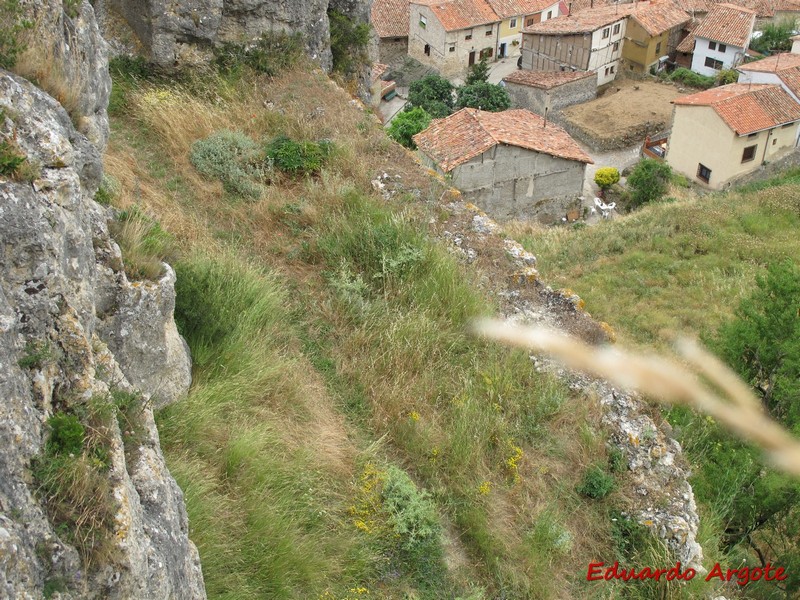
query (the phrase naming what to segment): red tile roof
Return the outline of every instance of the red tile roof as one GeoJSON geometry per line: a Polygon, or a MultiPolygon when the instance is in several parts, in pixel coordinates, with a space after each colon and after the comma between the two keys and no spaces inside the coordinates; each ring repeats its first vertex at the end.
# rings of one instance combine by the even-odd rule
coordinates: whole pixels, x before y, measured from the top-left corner
{"type": "Polygon", "coordinates": [[[497,22],[501,20],[486,0],[411,0],[411,3],[429,7],[446,31],[454,31],[497,22]]]}
{"type": "Polygon", "coordinates": [[[723,3],[713,7],[694,32],[694,38],[704,38],[725,44],[742,48],[747,47],[755,21],[756,15],[755,11],[731,4],[723,3]]]}
{"type": "Polygon", "coordinates": [[[388,65],[380,63],[373,63],[371,67],[371,80],[373,83],[380,79],[389,69],[388,65]]]}
{"type": "Polygon", "coordinates": [[[501,143],[584,163],[592,163],[591,159],[564,129],[525,109],[514,109],[496,113],[465,108],[445,118],[434,120],[427,129],[417,134],[413,138],[419,149],[435,161],[443,171],[447,172],[501,143]]]}
{"type": "Polygon", "coordinates": [[[737,69],[741,71],[766,72],[775,73],[793,67],[800,66],[800,54],[785,53],[781,53],[764,58],[760,60],[744,64],[738,66],[737,69]]]}
{"type": "Polygon", "coordinates": [[[502,80],[506,82],[511,83],[544,89],[551,89],[567,83],[591,77],[596,77],[596,73],[592,71],[546,71],[516,70],[502,80]]]}
{"type": "Polygon", "coordinates": [[[800,104],[796,103],[779,85],[731,84],[675,99],[673,103],[679,106],[710,106],[737,135],[745,135],[780,125],[800,120],[800,104]]]}
{"type": "Polygon", "coordinates": [[[504,18],[519,16],[524,16],[540,12],[546,8],[555,4],[557,0],[487,0],[494,11],[499,17],[504,18]]]}
{"type": "Polygon", "coordinates": [[[664,0],[657,2],[642,2],[634,4],[634,9],[631,13],[631,18],[636,20],[646,31],[651,36],[655,36],[680,26],[690,21],[690,17],[685,11],[680,9],[670,0],[664,0]]]}
{"type": "Polygon", "coordinates": [[[371,23],[380,38],[394,37],[408,37],[409,33],[410,12],[409,8],[410,4],[409,0],[374,0],[371,9],[371,23]]]}
{"type": "Polygon", "coordinates": [[[789,90],[793,94],[800,99],[800,66],[796,66],[788,69],[783,70],[778,73],[778,76],[782,82],[789,90]]]}
{"type": "Polygon", "coordinates": [[[701,13],[707,13],[710,7],[714,4],[714,0],[675,0],[675,4],[682,10],[690,14],[698,12],[701,13]]]}
{"type": "Polygon", "coordinates": [[[584,9],[576,12],[573,5],[573,12],[568,16],[562,16],[544,21],[540,23],[524,28],[522,32],[546,35],[557,35],[592,32],[607,25],[626,18],[633,10],[633,4],[621,4],[614,6],[604,6],[584,9]]]}

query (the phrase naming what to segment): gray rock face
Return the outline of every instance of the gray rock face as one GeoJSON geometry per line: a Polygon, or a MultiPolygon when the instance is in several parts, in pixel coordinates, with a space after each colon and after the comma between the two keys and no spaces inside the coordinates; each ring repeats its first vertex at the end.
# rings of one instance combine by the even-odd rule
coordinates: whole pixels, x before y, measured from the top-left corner
{"type": "Polygon", "coordinates": [[[109,131],[107,109],[111,88],[111,79],[108,71],[107,46],[99,31],[91,5],[88,0],[79,1],[74,10],[65,11],[61,0],[35,0],[24,4],[26,17],[36,24],[29,51],[42,58],[42,71],[64,78],[69,94],[76,96],[70,103],[70,112],[80,131],[102,151],[108,139],[109,131]]]}
{"type": "Polygon", "coordinates": [[[188,388],[188,356],[176,335],[171,311],[174,300],[172,271],[156,284],[136,284],[126,279],[118,246],[110,238],[107,227],[108,211],[93,201],[102,172],[99,150],[75,129],[67,113],[55,100],[24,80],[0,70],[0,105],[7,117],[0,127],[2,139],[14,138],[23,153],[42,164],[41,175],[32,183],[16,182],[0,177],[0,598],[41,598],[45,583],[57,581],[66,586],[61,598],[205,598],[198,553],[188,537],[188,526],[182,493],[166,469],[149,403],[142,409],[143,434],[127,447],[114,420],[108,440],[108,478],[115,500],[113,551],[105,561],[88,569],[76,551],[55,529],[34,489],[30,460],[41,453],[47,432],[46,421],[55,411],[82,405],[93,396],[107,396],[111,388],[133,393],[135,380],[148,393],[162,393],[162,401],[180,396],[188,388]],[[45,357],[31,365],[32,348],[46,349],[45,357]],[[141,369],[162,370],[150,378],[141,369]]]}
{"type": "MultiPolygon", "coordinates": [[[[331,67],[329,24],[327,14],[328,0],[107,0],[108,4],[122,14],[150,54],[150,60],[160,67],[170,69],[186,62],[192,62],[192,55],[199,50],[208,50],[219,42],[248,42],[269,31],[300,32],[304,37],[309,55],[327,70],[331,67]]],[[[356,3],[363,0],[349,0],[356,3]]]]}

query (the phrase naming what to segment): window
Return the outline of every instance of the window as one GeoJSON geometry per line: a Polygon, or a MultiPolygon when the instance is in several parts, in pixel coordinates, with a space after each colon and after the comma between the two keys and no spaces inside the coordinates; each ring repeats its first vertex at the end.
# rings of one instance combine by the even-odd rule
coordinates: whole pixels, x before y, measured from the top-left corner
{"type": "Polygon", "coordinates": [[[602,33],[602,38],[605,39],[609,37],[610,35],[610,28],[605,28],[602,33]]]}
{"type": "Polygon", "coordinates": [[[615,52],[619,50],[619,42],[614,42],[613,47],[613,51],[615,52]]]}
{"type": "Polygon", "coordinates": [[[491,58],[493,55],[493,48],[484,48],[480,53],[480,58],[491,58]]]}
{"type": "Polygon", "coordinates": [[[491,27],[487,29],[485,33],[485,36],[490,36],[493,34],[493,30],[491,27]]]}
{"type": "Polygon", "coordinates": [[[615,66],[612,66],[608,69],[610,69],[610,73],[615,73],[615,66]]]}
{"type": "Polygon", "coordinates": [[[709,44],[709,49],[712,50],[716,50],[716,42],[712,41],[710,41],[709,44]]]}
{"type": "Polygon", "coordinates": [[[757,145],[753,145],[745,148],[744,149],[741,162],[743,163],[748,162],[754,160],[756,152],[757,145]]]}
{"type": "Polygon", "coordinates": [[[702,164],[698,164],[697,178],[706,183],[709,183],[712,171],[707,167],[702,164]]]}
{"type": "Polygon", "coordinates": [[[610,72],[610,71],[609,67],[606,67],[605,70],[605,75],[608,76],[610,72]]]}
{"type": "Polygon", "coordinates": [[[613,34],[615,34],[615,35],[619,33],[621,25],[618,23],[614,25],[613,30],[613,34]]]}
{"type": "Polygon", "coordinates": [[[472,31],[469,31],[465,36],[465,41],[471,40],[472,38],[472,31]]]}
{"type": "Polygon", "coordinates": [[[657,55],[660,54],[661,50],[661,42],[659,41],[656,45],[655,52],[657,55]]]}
{"type": "Polygon", "coordinates": [[[430,46],[429,44],[425,44],[424,49],[424,53],[426,56],[430,56],[430,46]]]}
{"type": "Polygon", "coordinates": [[[705,66],[713,69],[718,70],[722,69],[723,65],[721,61],[714,59],[710,57],[706,57],[704,62],[705,66]]]}
{"type": "Polygon", "coordinates": [[[426,16],[422,15],[420,15],[419,26],[424,29],[426,28],[427,24],[427,20],[426,16]]]}
{"type": "Polygon", "coordinates": [[[721,42],[718,46],[718,51],[722,53],[725,53],[727,48],[725,44],[721,44],[721,42]]]}
{"type": "Polygon", "coordinates": [[[533,17],[531,17],[526,20],[525,25],[527,27],[529,27],[535,24],[536,22],[535,18],[533,17]]]}
{"type": "Polygon", "coordinates": [[[553,18],[552,17],[552,11],[548,11],[546,18],[549,19],[553,18]]]}
{"type": "Polygon", "coordinates": [[[449,47],[449,52],[455,52],[455,44],[451,44],[449,47]]]}
{"type": "Polygon", "coordinates": [[[777,143],[777,138],[773,138],[772,145],[776,145],[777,143]]]}
{"type": "Polygon", "coordinates": [[[513,29],[517,27],[517,19],[511,19],[509,26],[512,30],[513,29]]]}
{"type": "Polygon", "coordinates": [[[748,135],[748,138],[754,138],[758,137],[759,133],[757,132],[748,135]]]}

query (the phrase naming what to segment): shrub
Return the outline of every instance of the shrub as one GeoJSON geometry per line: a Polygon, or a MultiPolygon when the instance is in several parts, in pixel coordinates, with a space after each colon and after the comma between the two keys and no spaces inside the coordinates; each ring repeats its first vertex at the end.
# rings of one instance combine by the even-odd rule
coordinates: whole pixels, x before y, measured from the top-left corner
{"type": "Polygon", "coordinates": [[[604,167],[598,169],[595,174],[594,181],[604,192],[620,181],[620,174],[617,168],[611,167],[604,167]]]}
{"type": "Polygon", "coordinates": [[[776,24],[774,23],[767,24],[761,31],[761,35],[752,39],[750,43],[751,48],[763,54],[770,54],[790,51],[792,46],[791,38],[795,31],[797,25],[795,20],[790,19],[786,19],[776,24]]]}
{"type": "Polygon", "coordinates": [[[412,83],[409,89],[409,102],[407,110],[416,107],[422,108],[433,118],[442,118],[451,114],[454,108],[453,85],[446,79],[438,75],[431,74],[412,83]]]}
{"type": "Polygon", "coordinates": [[[49,360],[53,358],[53,352],[49,342],[26,342],[25,353],[18,361],[18,365],[23,368],[36,369],[40,368],[49,360]]]}
{"type": "Polygon", "coordinates": [[[465,86],[469,86],[478,83],[488,83],[488,77],[490,69],[485,56],[480,58],[479,62],[474,64],[470,69],[465,81],[465,86]]]}
{"type": "Polygon", "coordinates": [[[318,174],[331,152],[333,147],[332,143],[326,140],[319,142],[299,142],[285,136],[279,136],[271,141],[266,148],[266,155],[273,163],[276,168],[291,175],[318,174]]]}
{"type": "Polygon", "coordinates": [[[237,197],[256,199],[261,197],[262,190],[261,183],[266,177],[261,153],[257,144],[243,133],[225,130],[221,130],[202,140],[196,141],[191,147],[190,160],[194,167],[203,175],[221,180],[224,190],[237,197]]]}
{"type": "Polygon", "coordinates": [[[303,54],[303,40],[301,34],[289,34],[282,32],[264,32],[255,43],[248,45],[243,45],[227,42],[215,47],[213,64],[222,72],[231,75],[237,75],[241,73],[242,67],[246,65],[257,72],[273,77],[296,64],[303,54]]]}
{"type": "Polygon", "coordinates": [[[671,178],[672,170],[668,164],[654,159],[642,159],[635,167],[627,179],[628,186],[632,189],[631,200],[632,205],[636,207],[660,198],[666,193],[668,184],[671,178]]]}
{"type": "Polygon", "coordinates": [[[81,453],[83,447],[85,435],[85,429],[76,416],[63,413],[57,413],[48,419],[47,423],[51,433],[47,443],[47,451],[53,455],[77,455],[81,453]]]}
{"type": "Polygon", "coordinates": [[[331,49],[333,61],[333,70],[345,74],[353,73],[368,62],[366,50],[370,37],[369,23],[357,23],[339,11],[331,9],[328,13],[330,27],[331,49]]]}
{"type": "Polygon", "coordinates": [[[13,68],[19,54],[25,50],[25,45],[20,39],[20,35],[23,30],[31,28],[33,24],[29,21],[22,18],[23,12],[18,0],[0,0],[0,68],[7,69],[13,68]]]}
{"type": "Polygon", "coordinates": [[[734,69],[723,69],[717,74],[716,79],[716,84],[721,86],[730,84],[738,82],[738,72],[734,69]]]}
{"type": "Polygon", "coordinates": [[[131,279],[148,279],[155,280],[161,277],[163,271],[162,262],[173,259],[175,252],[174,238],[167,232],[163,230],[158,222],[150,218],[135,206],[129,210],[121,212],[116,221],[111,224],[110,229],[112,236],[121,248],[126,272],[131,279]]]}
{"type": "Polygon", "coordinates": [[[431,116],[422,108],[417,107],[410,110],[402,112],[393,119],[388,129],[388,135],[393,139],[407,148],[416,149],[416,145],[413,140],[413,136],[427,128],[431,121],[431,116]]]}
{"type": "Polygon", "coordinates": [[[678,81],[690,87],[705,89],[707,89],[713,86],[715,82],[715,77],[709,77],[698,74],[688,69],[682,67],[677,69],[669,76],[672,81],[678,81]]]}
{"type": "Polygon", "coordinates": [[[511,100],[507,91],[504,87],[490,83],[481,82],[470,85],[466,85],[458,89],[458,97],[456,105],[458,109],[467,107],[476,108],[492,112],[499,112],[510,108],[511,104],[511,100]]]}
{"type": "Polygon", "coordinates": [[[14,176],[21,165],[26,161],[26,157],[21,153],[16,145],[5,140],[0,141],[0,175],[8,177],[14,176]]]}
{"type": "Polygon", "coordinates": [[[608,495],[615,487],[615,482],[614,478],[597,465],[587,470],[581,483],[576,489],[579,493],[593,499],[601,499],[608,495]]]}

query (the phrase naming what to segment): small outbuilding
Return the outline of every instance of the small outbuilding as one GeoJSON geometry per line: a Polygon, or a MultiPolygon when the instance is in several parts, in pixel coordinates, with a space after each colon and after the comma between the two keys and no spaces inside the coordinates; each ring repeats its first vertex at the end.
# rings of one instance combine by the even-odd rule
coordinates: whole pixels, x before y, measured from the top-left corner
{"type": "Polygon", "coordinates": [[[535,71],[522,69],[513,72],[503,79],[514,106],[528,109],[544,117],[549,112],[595,99],[597,94],[596,73],[589,71],[535,71]]]}
{"type": "Polygon", "coordinates": [[[531,219],[547,222],[557,221],[577,205],[582,192],[586,165],[593,161],[565,130],[528,110],[516,109],[493,113],[465,107],[447,118],[434,120],[428,128],[414,136],[423,163],[441,173],[450,175],[454,186],[463,192],[464,196],[498,220],[531,219]]]}

